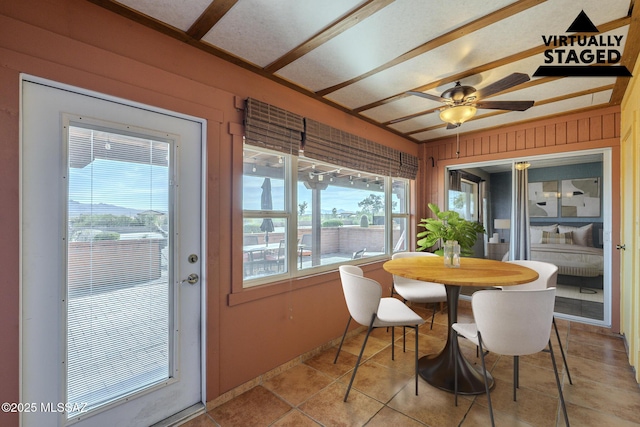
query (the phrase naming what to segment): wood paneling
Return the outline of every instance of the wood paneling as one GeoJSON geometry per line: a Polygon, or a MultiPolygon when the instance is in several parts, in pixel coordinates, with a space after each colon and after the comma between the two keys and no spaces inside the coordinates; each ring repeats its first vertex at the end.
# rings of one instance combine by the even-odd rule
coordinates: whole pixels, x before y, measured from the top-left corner
{"type": "MultiPolygon", "coordinates": [[[[500,127],[487,131],[459,135],[426,143],[420,146],[421,169],[427,171],[424,175],[430,190],[419,194],[429,198],[418,200],[419,213],[420,217],[430,216],[426,207],[428,202],[435,201],[440,204],[444,202],[442,191],[435,183],[443,172],[443,168],[439,163],[458,164],[479,161],[486,161],[551,153],[556,153],[619,145],[620,131],[620,106],[615,106],[544,120],[506,127],[500,127]],[[429,160],[429,169],[424,165],[432,156],[437,167],[431,167],[429,160]],[[456,150],[458,142],[460,148],[458,157],[456,150]]],[[[419,181],[418,186],[423,182],[419,181]]]]}
{"type": "MultiPolygon", "coordinates": [[[[620,138],[620,107],[609,107],[604,109],[591,111],[583,113],[510,127],[502,127],[476,134],[463,134],[459,135],[460,153],[460,158],[473,156],[494,154],[569,144],[597,141],[605,139],[620,138]]],[[[427,148],[436,149],[436,160],[444,160],[454,157],[456,153],[456,136],[427,143],[422,145],[422,150],[426,153],[427,148]]]]}

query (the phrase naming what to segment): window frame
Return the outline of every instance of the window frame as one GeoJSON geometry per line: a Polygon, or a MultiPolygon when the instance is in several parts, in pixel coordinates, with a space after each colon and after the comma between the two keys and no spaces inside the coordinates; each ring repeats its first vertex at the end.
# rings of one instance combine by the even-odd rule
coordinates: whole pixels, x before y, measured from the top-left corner
{"type": "MultiPolygon", "coordinates": [[[[297,243],[291,244],[290,232],[292,221],[297,221],[295,214],[291,211],[291,207],[295,205],[295,194],[292,190],[293,172],[291,159],[292,155],[283,153],[276,151],[245,144],[244,149],[280,156],[283,160],[284,170],[284,203],[283,210],[245,210],[243,205],[242,212],[242,224],[246,218],[257,219],[279,219],[284,218],[286,222],[285,235],[287,251],[286,255],[287,259],[286,265],[290,267],[291,251],[292,247],[297,247],[297,243]]],[[[290,278],[290,268],[280,273],[248,280],[246,280],[242,274],[242,288],[246,289],[268,283],[290,278]]],[[[240,186],[242,192],[244,189],[244,182],[240,186]]],[[[242,179],[244,181],[244,166],[243,168],[242,179]]],[[[243,167],[244,165],[244,154],[243,157],[243,167]]],[[[244,228],[242,234],[244,238],[244,228]]]]}
{"type": "Polygon", "coordinates": [[[389,199],[386,205],[389,209],[388,216],[392,220],[390,221],[391,229],[387,236],[389,241],[386,247],[391,249],[389,255],[393,255],[395,253],[409,251],[409,244],[411,240],[409,232],[412,228],[410,223],[411,217],[411,203],[412,199],[411,186],[411,180],[405,178],[391,177],[391,188],[387,195],[389,199]],[[392,205],[393,201],[393,181],[403,182],[405,190],[404,207],[398,212],[394,213],[392,205]],[[393,224],[395,219],[403,219],[405,223],[405,234],[403,247],[396,250],[393,241],[393,224]]]}
{"type": "MultiPolygon", "coordinates": [[[[299,269],[298,264],[298,232],[299,228],[298,219],[298,166],[301,159],[330,167],[340,168],[340,166],[318,161],[293,154],[286,154],[272,150],[247,144],[243,144],[240,192],[244,193],[244,149],[252,150],[282,157],[285,165],[285,203],[284,210],[273,211],[251,210],[245,210],[241,201],[242,225],[246,218],[285,218],[287,223],[285,232],[287,243],[287,260],[288,270],[281,273],[255,278],[246,278],[240,273],[241,283],[240,287],[241,291],[253,290],[266,285],[273,285],[287,281],[289,290],[294,280],[336,270],[339,264],[365,264],[387,259],[394,253],[393,240],[393,226],[395,218],[405,220],[406,228],[405,244],[398,251],[409,250],[411,223],[411,215],[412,187],[410,179],[390,176],[381,176],[381,180],[384,184],[384,199],[385,203],[384,214],[384,253],[354,260],[345,259],[344,263],[334,263],[299,269]],[[399,207],[397,212],[393,212],[393,185],[396,181],[404,183],[406,196],[404,202],[404,206],[399,207]]],[[[244,228],[240,231],[244,237],[244,228]]],[[[231,254],[235,259],[239,256],[231,254]]]]}
{"type": "Polygon", "coordinates": [[[448,210],[454,210],[450,203],[451,197],[451,192],[454,191],[464,194],[464,212],[459,214],[468,221],[481,222],[479,200],[480,202],[480,183],[466,178],[461,178],[460,183],[471,187],[472,191],[463,191],[461,187],[460,191],[448,189],[448,210]],[[471,198],[475,198],[473,205],[473,212],[471,212],[470,205],[471,198]],[[467,217],[471,214],[471,218],[467,217]]]}

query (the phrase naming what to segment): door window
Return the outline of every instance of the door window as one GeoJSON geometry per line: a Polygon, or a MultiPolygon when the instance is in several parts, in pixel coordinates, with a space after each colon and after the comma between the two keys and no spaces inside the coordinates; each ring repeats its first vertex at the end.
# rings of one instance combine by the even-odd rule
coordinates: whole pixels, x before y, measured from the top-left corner
{"type": "Polygon", "coordinates": [[[169,279],[169,230],[171,222],[169,207],[170,143],[132,136],[112,131],[71,125],[68,130],[67,271],[67,402],[84,402],[68,412],[69,419],[79,415],[80,410],[89,411],[168,379],[171,375],[170,308],[172,304],[169,279]]]}

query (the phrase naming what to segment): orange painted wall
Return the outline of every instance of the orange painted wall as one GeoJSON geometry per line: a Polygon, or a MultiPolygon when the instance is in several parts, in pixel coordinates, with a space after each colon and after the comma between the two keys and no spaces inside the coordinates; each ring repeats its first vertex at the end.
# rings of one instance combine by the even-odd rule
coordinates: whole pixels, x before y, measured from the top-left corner
{"type": "MultiPolygon", "coordinates": [[[[242,111],[236,108],[237,102],[250,96],[375,141],[418,155],[418,146],[410,141],[380,129],[317,101],[178,41],[143,27],[84,0],[23,0],[0,2],[0,198],[3,202],[0,206],[0,325],[0,402],[18,402],[19,393],[19,75],[24,73],[206,119],[207,123],[207,233],[206,237],[208,278],[207,317],[207,400],[211,399],[341,335],[347,315],[338,275],[331,272],[308,280],[298,280],[275,287],[280,293],[255,290],[229,305],[230,289],[241,289],[241,267],[233,259],[233,252],[241,259],[241,249],[232,238],[233,218],[240,218],[241,191],[237,183],[241,175],[241,135],[242,111]]],[[[367,267],[367,273],[389,283],[390,278],[377,263],[367,267]]],[[[0,414],[0,425],[17,425],[17,416],[0,414]]]]}
{"type": "MultiPolygon", "coordinates": [[[[459,135],[459,146],[455,136],[423,144],[420,148],[420,171],[419,182],[425,182],[419,189],[417,216],[423,218],[431,215],[426,203],[434,202],[440,206],[444,206],[445,170],[447,166],[541,155],[556,153],[560,155],[577,151],[601,148],[612,148],[612,219],[612,236],[619,236],[620,224],[620,198],[615,196],[620,194],[620,107],[616,106],[588,111],[519,125],[504,126],[486,131],[459,135]]],[[[618,250],[612,253],[612,331],[619,332],[620,326],[620,279],[619,275],[620,259],[618,250]]]]}

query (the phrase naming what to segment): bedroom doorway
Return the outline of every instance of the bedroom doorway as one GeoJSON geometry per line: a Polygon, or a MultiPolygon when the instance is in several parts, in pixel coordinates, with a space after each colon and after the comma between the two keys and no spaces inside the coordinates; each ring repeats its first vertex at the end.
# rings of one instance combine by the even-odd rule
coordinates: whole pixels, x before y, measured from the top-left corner
{"type": "MultiPolygon", "coordinates": [[[[611,322],[612,189],[611,149],[601,149],[567,153],[561,156],[557,154],[451,166],[446,169],[447,194],[451,195],[451,174],[471,174],[481,178],[485,190],[481,192],[478,206],[483,206],[482,219],[487,233],[484,237],[484,257],[501,260],[508,258],[510,231],[508,226],[512,207],[512,168],[514,164],[525,160],[530,163],[528,192],[532,246],[532,258],[554,263],[559,267],[556,301],[556,317],[602,326],[610,326],[611,322]],[[559,242],[560,238],[566,239],[563,247],[559,242]]],[[[462,290],[463,298],[469,298],[474,289],[462,290]]]]}

